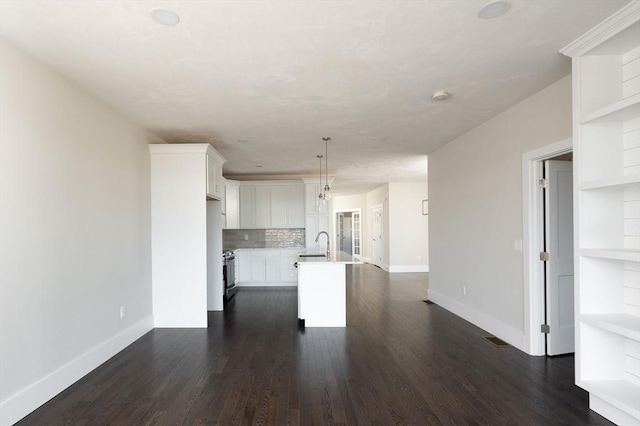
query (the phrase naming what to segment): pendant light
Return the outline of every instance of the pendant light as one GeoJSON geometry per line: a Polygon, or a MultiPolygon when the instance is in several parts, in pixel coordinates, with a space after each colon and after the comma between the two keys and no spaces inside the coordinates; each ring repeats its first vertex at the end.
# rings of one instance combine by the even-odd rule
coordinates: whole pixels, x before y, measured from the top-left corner
{"type": "MultiPolygon", "coordinates": [[[[319,183],[321,187],[322,175],[322,160],[323,156],[322,155],[318,155],[316,156],[319,160],[320,165],[319,168],[319,183]]],[[[325,201],[325,193],[321,190],[318,195],[318,200],[319,204],[324,203],[325,201]]]]}
{"type": "Polygon", "coordinates": [[[328,179],[328,142],[332,139],[329,137],[323,137],[322,139],[325,143],[325,178],[324,195],[326,199],[329,195],[330,194],[326,194],[331,190],[328,179]]]}

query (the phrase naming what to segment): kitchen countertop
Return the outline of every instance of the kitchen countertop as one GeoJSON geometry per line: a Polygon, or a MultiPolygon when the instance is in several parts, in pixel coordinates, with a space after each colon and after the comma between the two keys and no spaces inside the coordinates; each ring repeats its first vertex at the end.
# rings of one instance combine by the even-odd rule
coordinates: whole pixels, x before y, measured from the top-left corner
{"type": "MultiPolygon", "coordinates": [[[[360,264],[364,263],[353,256],[341,251],[339,252],[332,252],[329,258],[325,257],[298,257],[297,264],[306,263],[331,263],[354,264],[360,264]]],[[[316,254],[314,253],[304,253],[307,254],[316,254]]]]}

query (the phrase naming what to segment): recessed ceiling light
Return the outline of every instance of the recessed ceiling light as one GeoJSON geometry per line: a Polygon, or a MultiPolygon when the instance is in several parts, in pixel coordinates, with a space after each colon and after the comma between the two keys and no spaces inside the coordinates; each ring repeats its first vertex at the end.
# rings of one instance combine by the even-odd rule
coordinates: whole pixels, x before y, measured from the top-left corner
{"type": "Polygon", "coordinates": [[[504,14],[510,9],[511,5],[510,1],[504,0],[496,0],[486,4],[478,13],[478,17],[485,19],[495,18],[504,14]]]}
{"type": "Polygon", "coordinates": [[[441,91],[437,91],[432,94],[432,100],[436,101],[440,101],[445,99],[449,97],[449,92],[445,90],[439,90],[441,91]]]}
{"type": "Polygon", "coordinates": [[[173,26],[179,23],[180,19],[178,15],[174,12],[169,10],[161,9],[155,9],[151,11],[151,15],[155,22],[161,25],[169,26],[173,26]]]}

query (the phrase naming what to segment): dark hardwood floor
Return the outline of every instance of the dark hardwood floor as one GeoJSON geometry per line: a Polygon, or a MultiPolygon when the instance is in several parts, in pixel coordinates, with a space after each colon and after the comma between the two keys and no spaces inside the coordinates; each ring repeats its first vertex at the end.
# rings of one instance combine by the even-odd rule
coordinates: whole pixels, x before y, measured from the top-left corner
{"type": "Polygon", "coordinates": [[[324,425],[389,424],[435,425],[599,425],[612,424],[588,409],[587,393],[574,385],[573,357],[530,357],[513,347],[497,348],[483,338],[488,334],[436,305],[424,303],[428,274],[390,274],[370,265],[348,267],[348,328],[298,328],[296,288],[241,288],[224,313],[210,312],[208,329],[154,329],[19,423],[23,425],[67,424],[71,425],[214,424],[324,425]]]}

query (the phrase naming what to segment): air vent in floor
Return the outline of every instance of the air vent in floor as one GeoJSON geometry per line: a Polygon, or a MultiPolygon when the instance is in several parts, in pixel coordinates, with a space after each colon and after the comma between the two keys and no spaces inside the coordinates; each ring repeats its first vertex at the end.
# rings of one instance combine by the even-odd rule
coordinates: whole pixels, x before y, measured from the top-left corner
{"type": "Polygon", "coordinates": [[[484,338],[487,340],[496,347],[509,347],[510,345],[506,342],[496,337],[492,336],[488,336],[484,338]]]}

